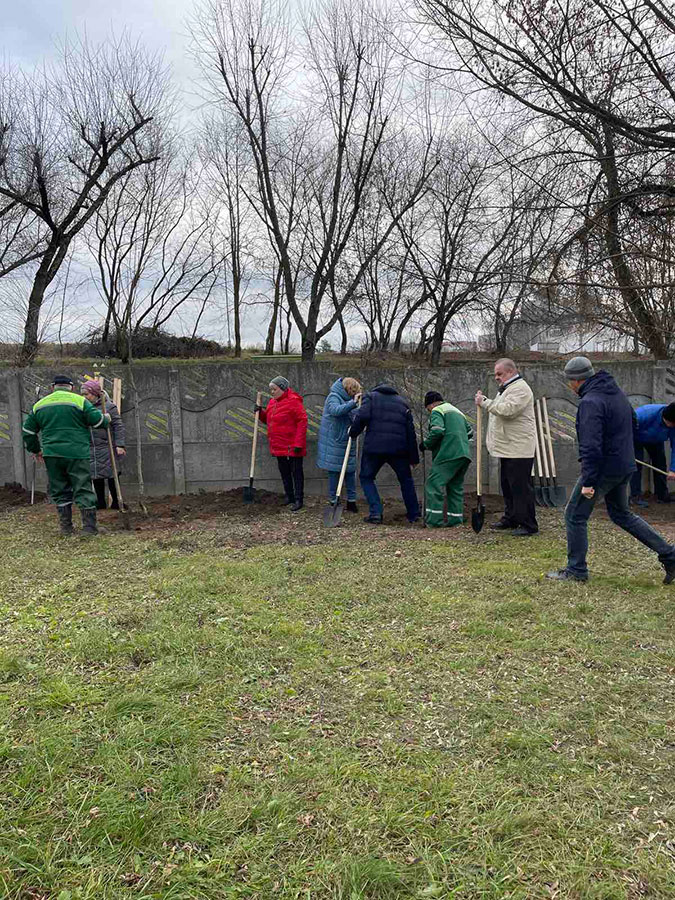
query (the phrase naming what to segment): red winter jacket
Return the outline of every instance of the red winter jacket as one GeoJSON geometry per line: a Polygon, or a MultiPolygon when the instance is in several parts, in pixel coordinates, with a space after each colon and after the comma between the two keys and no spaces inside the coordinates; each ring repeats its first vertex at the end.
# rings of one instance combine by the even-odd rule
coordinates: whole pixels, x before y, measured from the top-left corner
{"type": "Polygon", "coordinates": [[[302,397],[288,388],[278,400],[270,399],[266,409],[260,409],[260,421],[267,425],[269,446],[272,455],[277,457],[302,456],[306,455],[307,414],[304,408],[302,397]],[[301,454],[293,453],[296,447],[301,448],[301,454]]]}

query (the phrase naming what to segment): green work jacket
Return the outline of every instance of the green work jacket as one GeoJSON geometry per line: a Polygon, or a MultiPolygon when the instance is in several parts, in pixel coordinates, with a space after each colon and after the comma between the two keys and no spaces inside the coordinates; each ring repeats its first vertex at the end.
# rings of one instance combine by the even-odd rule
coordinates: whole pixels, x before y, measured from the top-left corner
{"type": "Polygon", "coordinates": [[[428,434],[423,443],[426,449],[431,449],[434,463],[439,463],[464,458],[472,459],[469,442],[473,437],[473,431],[469,422],[461,411],[448,402],[444,402],[433,409],[430,416],[428,434]]]}
{"type": "Polygon", "coordinates": [[[90,459],[90,444],[89,427],[107,427],[108,421],[92,404],[81,395],[65,390],[56,390],[37,402],[23,423],[23,438],[26,449],[32,453],[42,452],[43,456],[53,456],[71,459],[90,459]]]}

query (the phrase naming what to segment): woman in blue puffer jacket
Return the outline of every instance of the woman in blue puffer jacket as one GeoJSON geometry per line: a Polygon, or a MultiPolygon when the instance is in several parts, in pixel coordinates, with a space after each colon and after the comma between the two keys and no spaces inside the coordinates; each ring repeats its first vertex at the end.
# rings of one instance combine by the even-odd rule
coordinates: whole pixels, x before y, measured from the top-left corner
{"type": "MultiPolygon", "coordinates": [[[[327,471],[329,478],[329,499],[334,500],[349,436],[348,434],[354,411],[358,404],[362,389],[360,384],[355,378],[338,378],[333,384],[325,402],[319,432],[317,466],[327,471]]],[[[345,477],[347,493],[347,511],[357,512],[356,497],[356,441],[353,440],[349,456],[345,477]]]]}

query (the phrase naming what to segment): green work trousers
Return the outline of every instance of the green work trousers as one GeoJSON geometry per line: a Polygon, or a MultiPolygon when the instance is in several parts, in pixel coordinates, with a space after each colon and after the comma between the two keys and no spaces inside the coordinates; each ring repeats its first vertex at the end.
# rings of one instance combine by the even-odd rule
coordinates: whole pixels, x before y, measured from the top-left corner
{"type": "Polygon", "coordinates": [[[433,463],[430,474],[425,485],[426,511],[426,523],[428,527],[444,527],[444,503],[447,497],[448,527],[461,524],[463,520],[463,486],[464,476],[470,464],[470,460],[465,457],[452,460],[433,463]]]}
{"type": "Polygon", "coordinates": [[[48,455],[44,459],[49,482],[49,497],[56,506],[66,506],[75,502],[80,509],[96,508],[96,496],[92,488],[89,459],[71,459],[48,455]]]}

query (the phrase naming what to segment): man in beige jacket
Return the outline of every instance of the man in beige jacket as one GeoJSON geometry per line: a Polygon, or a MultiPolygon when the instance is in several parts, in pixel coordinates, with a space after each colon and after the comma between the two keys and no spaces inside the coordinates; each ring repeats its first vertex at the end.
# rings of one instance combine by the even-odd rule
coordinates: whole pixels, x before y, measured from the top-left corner
{"type": "Polygon", "coordinates": [[[538,524],[536,519],[534,493],[531,476],[536,440],[533,392],[520,375],[512,359],[502,358],[495,363],[494,375],[499,387],[497,398],[489,399],[479,390],[474,401],[489,413],[486,443],[489,454],[500,459],[501,487],[506,509],[500,519],[489,527],[499,530],[510,530],[514,536],[528,536],[538,533],[538,524]]]}

